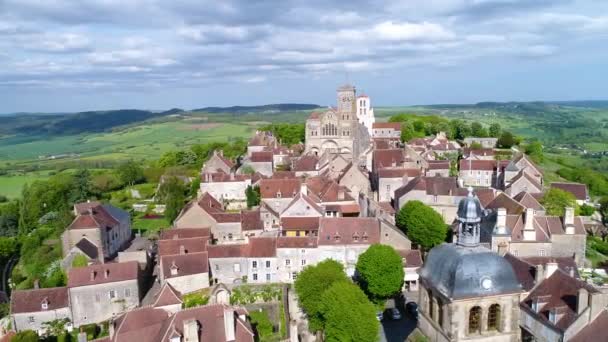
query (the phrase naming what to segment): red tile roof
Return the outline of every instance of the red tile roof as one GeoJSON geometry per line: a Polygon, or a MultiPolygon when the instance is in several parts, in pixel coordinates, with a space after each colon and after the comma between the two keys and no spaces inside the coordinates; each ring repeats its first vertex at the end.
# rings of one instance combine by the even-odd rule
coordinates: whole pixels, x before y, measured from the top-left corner
{"type": "Polygon", "coordinates": [[[587,200],[589,196],[587,187],[585,184],[577,183],[565,183],[555,182],[551,184],[551,188],[556,188],[570,193],[574,195],[577,200],[583,200],[581,201],[587,200]]]}
{"type": "Polygon", "coordinates": [[[58,287],[56,288],[50,288],[26,290],[13,290],[11,297],[11,313],[24,313],[54,310],[69,307],[69,299],[67,287],[58,287]],[[42,303],[47,302],[48,308],[46,309],[42,309],[42,303]]]}
{"type": "Polygon", "coordinates": [[[377,174],[379,178],[401,178],[405,176],[412,177],[417,177],[421,175],[421,170],[412,168],[382,168],[377,170],[377,174]]]}
{"type": "Polygon", "coordinates": [[[386,150],[374,150],[372,155],[373,165],[375,169],[380,169],[378,168],[386,167],[401,166],[406,159],[401,149],[388,149],[386,150]]]}
{"type": "Polygon", "coordinates": [[[273,179],[287,179],[291,178],[293,179],[297,178],[295,171],[275,171],[271,177],[273,179]]]}
{"type": "Polygon", "coordinates": [[[399,131],[401,131],[401,123],[397,122],[376,122],[372,124],[372,128],[375,129],[391,129],[399,131]]]}
{"type": "Polygon", "coordinates": [[[459,161],[460,171],[472,171],[470,170],[479,171],[491,171],[495,170],[496,166],[496,161],[492,160],[481,160],[467,159],[463,159],[459,161]]]}
{"type": "Polygon", "coordinates": [[[281,229],[286,230],[295,230],[293,229],[302,230],[319,230],[319,217],[285,217],[281,219],[281,229]]]}
{"type": "Polygon", "coordinates": [[[484,207],[485,209],[496,210],[500,208],[506,209],[508,215],[519,215],[525,211],[525,207],[521,205],[521,204],[504,193],[499,193],[491,202],[484,207]]]}
{"type": "Polygon", "coordinates": [[[279,191],[282,198],[291,198],[300,192],[300,184],[301,184],[299,179],[264,179],[260,181],[260,191],[262,199],[269,198],[276,198],[279,191]]]}
{"type": "Polygon", "coordinates": [[[548,257],[517,257],[509,253],[507,253],[504,257],[511,265],[519,282],[521,283],[524,290],[529,291],[535,286],[536,268],[537,265],[546,265],[549,261],[557,262],[559,270],[560,269],[568,275],[573,270],[575,278],[579,277],[577,266],[573,258],[561,257],[562,258],[548,257]]]}
{"type": "Polygon", "coordinates": [[[401,257],[405,259],[405,262],[404,267],[411,268],[416,268],[421,267],[423,263],[422,260],[421,255],[419,250],[397,250],[397,251],[401,257]]]}
{"type": "Polygon", "coordinates": [[[93,202],[89,203],[81,203],[74,206],[79,214],[70,225],[67,229],[72,229],[111,228],[119,224],[119,221],[112,216],[104,207],[97,202],[93,202]]]}
{"type": "Polygon", "coordinates": [[[427,160],[428,166],[428,170],[449,170],[450,168],[450,161],[448,160],[429,160],[428,162],[427,160]]]}
{"type": "Polygon", "coordinates": [[[208,252],[197,252],[199,253],[194,253],[160,256],[160,266],[163,270],[163,274],[165,278],[173,278],[190,275],[205,273],[209,272],[208,252]],[[177,267],[177,275],[172,275],[171,271],[173,267],[177,267]]]}
{"type": "Polygon", "coordinates": [[[320,219],[319,241],[319,245],[334,245],[359,244],[363,245],[368,244],[379,243],[380,239],[380,231],[378,218],[366,218],[360,217],[352,218],[348,217],[332,218],[325,217],[320,219]]]}
{"type": "Polygon", "coordinates": [[[417,177],[411,180],[405,185],[395,191],[395,197],[399,198],[411,191],[423,191],[428,195],[457,196],[458,185],[456,177],[443,177],[435,176],[433,177],[417,177]]]}
{"type": "Polygon", "coordinates": [[[256,210],[245,210],[241,211],[241,229],[245,231],[256,230],[263,230],[263,222],[262,222],[259,209],[256,210]]]}
{"type": "Polygon", "coordinates": [[[190,253],[203,252],[207,250],[207,245],[210,238],[208,237],[196,237],[192,238],[175,239],[163,240],[158,240],[158,255],[161,256],[169,255],[180,254],[183,247],[184,253],[190,253]]]}
{"type": "Polygon", "coordinates": [[[272,237],[249,237],[249,243],[245,244],[239,244],[213,245],[208,247],[209,258],[238,258],[251,257],[255,258],[272,257],[276,256],[276,238],[272,237]]]}
{"type": "Polygon", "coordinates": [[[318,242],[317,237],[277,237],[277,248],[318,248],[318,242]]]}
{"type": "Polygon", "coordinates": [[[160,307],[164,306],[182,304],[183,302],[181,298],[181,294],[175,289],[167,282],[161,287],[161,289],[157,295],[155,300],[153,304],[154,307],[160,307]]]}
{"type": "Polygon", "coordinates": [[[544,211],[545,209],[536,198],[529,193],[527,192],[520,192],[520,193],[513,197],[513,199],[519,202],[519,204],[526,208],[530,208],[534,209],[538,211],[544,211]]]}
{"type": "Polygon", "coordinates": [[[487,148],[473,149],[469,147],[465,147],[463,150],[463,157],[467,157],[471,155],[478,156],[494,156],[495,152],[493,148],[487,148]]]}
{"type": "Polygon", "coordinates": [[[261,151],[259,152],[252,152],[251,154],[250,161],[253,162],[272,162],[273,160],[273,152],[261,151]]]}
{"type": "Polygon", "coordinates": [[[160,233],[160,239],[163,240],[168,239],[183,238],[206,237],[210,237],[210,228],[171,228],[173,229],[162,230],[160,233]]]}
{"type": "Polygon", "coordinates": [[[139,271],[139,266],[137,261],[130,261],[123,263],[108,263],[70,269],[68,275],[68,286],[69,288],[107,283],[138,279],[139,271]]]}
{"type": "Polygon", "coordinates": [[[316,156],[310,155],[305,155],[296,160],[293,165],[292,170],[294,171],[298,171],[302,172],[307,171],[317,171],[317,165],[319,160],[316,156]]]}

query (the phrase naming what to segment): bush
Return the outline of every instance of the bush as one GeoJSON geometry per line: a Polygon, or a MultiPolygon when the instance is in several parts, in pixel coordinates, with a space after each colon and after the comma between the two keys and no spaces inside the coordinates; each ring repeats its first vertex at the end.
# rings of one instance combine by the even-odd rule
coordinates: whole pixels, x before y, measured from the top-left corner
{"type": "Polygon", "coordinates": [[[251,323],[261,339],[271,336],[273,333],[273,325],[269,318],[267,312],[263,310],[258,311],[254,311],[250,313],[250,319],[251,323]]]}
{"type": "Polygon", "coordinates": [[[72,265],[70,265],[74,268],[80,267],[84,267],[88,266],[88,261],[87,257],[81,254],[77,254],[72,261],[72,265]]]}
{"type": "Polygon", "coordinates": [[[595,210],[596,209],[592,206],[585,204],[583,204],[583,205],[579,207],[581,216],[590,216],[594,214],[595,210]]]}
{"type": "Polygon", "coordinates": [[[25,330],[18,333],[14,336],[12,337],[10,341],[13,342],[37,342],[39,341],[37,333],[32,330],[25,330]]]}
{"type": "Polygon", "coordinates": [[[183,307],[186,308],[201,306],[205,305],[209,303],[209,296],[207,296],[199,292],[197,292],[193,293],[187,294],[183,296],[183,307]]]}

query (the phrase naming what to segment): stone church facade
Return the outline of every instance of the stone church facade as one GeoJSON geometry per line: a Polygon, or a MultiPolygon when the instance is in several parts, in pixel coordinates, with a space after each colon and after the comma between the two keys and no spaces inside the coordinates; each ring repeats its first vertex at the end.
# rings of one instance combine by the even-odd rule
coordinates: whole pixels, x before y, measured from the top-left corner
{"type": "Polygon", "coordinates": [[[370,145],[370,136],[368,130],[364,125],[360,123],[357,114],[357,100],[355,87],[350,85],[345,85],[337,89],[337,108],[330,108],[323,112],[316,112],[311,114],[306,123],[306,147],[305,152],[319,156],[326,152],[333,153],[338,153],[344,156],[347,160],[354,159],[358,159],[361,155],[370,145]]]}

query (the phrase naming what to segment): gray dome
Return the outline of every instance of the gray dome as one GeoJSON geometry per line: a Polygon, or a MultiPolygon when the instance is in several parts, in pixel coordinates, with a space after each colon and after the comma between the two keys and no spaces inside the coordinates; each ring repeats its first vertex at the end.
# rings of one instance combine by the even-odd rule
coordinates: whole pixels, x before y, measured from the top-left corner
{"type": "Polygon", "coordinates": [[[453,299],[487,296],[520,292],[522,288],[516,277],[512,267],[509,262],[495,253],[481,246],[473,247],[465,247],[453,244],[443,244],[432,249],[429,254],[420,273],[427,285],[436,289],[447,297],[453,299]]]}
{"type": "Polygon", "coordinates": [[[483,214],[483,209],[479,200],[473,193],[473,189],[469,187],[469,192],[467,196],[460,201],[458,206],[457,217],[460,222],[469,223],[476,223],[480,222],[483,214]]]}

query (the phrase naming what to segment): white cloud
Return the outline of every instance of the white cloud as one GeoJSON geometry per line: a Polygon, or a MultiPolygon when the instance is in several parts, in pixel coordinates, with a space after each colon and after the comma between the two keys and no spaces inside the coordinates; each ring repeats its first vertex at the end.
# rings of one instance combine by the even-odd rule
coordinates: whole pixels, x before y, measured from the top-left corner
{"type": "Polygon", "coordinates": [[[447,30],[440,25],[434,23],[424,22],[419,24],[406,22],[400,23],[395,23],[391,21],[386,21],[374,26],[372,32],[377,39],[383,40],[396,41],[419,40],[447,40],[455,38],[455,34],[447,30]]]}

